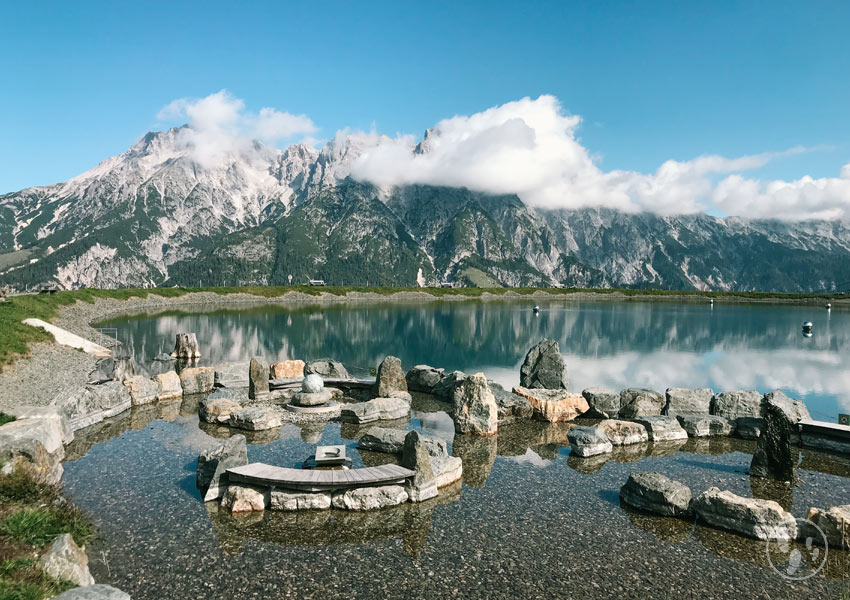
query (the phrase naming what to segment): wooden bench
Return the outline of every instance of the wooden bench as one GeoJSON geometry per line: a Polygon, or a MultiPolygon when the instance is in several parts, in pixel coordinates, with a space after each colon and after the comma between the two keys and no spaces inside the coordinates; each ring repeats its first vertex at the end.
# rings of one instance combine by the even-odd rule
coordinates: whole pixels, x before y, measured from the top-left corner
{"type": "Polygon", "coordinates": [[[269,487],[314,492],[329,491],[341,489],[385,485],[402,485],[409,478],[415,475],[414,471],[395,464],[344,470],[316,470],[279,467],[260,463],[253,463],[243,466],[227,469],[228,478],[230,482],[269,487]]]}

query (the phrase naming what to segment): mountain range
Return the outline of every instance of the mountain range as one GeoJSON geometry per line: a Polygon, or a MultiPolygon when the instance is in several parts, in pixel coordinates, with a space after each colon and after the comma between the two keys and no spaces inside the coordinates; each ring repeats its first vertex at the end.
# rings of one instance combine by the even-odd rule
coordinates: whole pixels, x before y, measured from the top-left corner
{"type": "MultiPolygon", "coordinates": [[[[696,215],[671,216],[623,213],[608,209],[553,210],[528,207],[516,195],[489,195],[462,188],[427,186],[378,186],[350,178],[351,165],[366,149],[358,136],[338,137],[320,149],[298,144],[281,151],[253,141],[230,150],[224,159],[203,162],[183,141],[186,127],[148,133],[127,151],[64,183],[30,188],[0,196],[0,282],[20,288],[52,282],[63,288],[192,285],[281,285],[319,279],[335,285],[437,285],[443,282],[482,286],[554,286],[805,292],[833,292],[850,290],[850,223],[826,221],[791,222],[696,215]]],[[[425,142],[416,151],[428,152],[425,142]]]]}

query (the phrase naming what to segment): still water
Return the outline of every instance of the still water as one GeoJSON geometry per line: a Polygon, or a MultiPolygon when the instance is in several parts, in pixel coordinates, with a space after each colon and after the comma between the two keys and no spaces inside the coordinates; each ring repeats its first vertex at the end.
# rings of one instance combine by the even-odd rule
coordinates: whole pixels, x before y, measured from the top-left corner
{"type": "MultiPolygon", "coordinates": [[[[810,508],[846,504],[850,498],[850,458],[808,450],[800,452],[799,485],[789,488],[745,475],[756,443],[731,438],[695,439],[669,444],[638,444],[585,460],[571,455],[567,435],[570,425],[533,422],[501,426],[494,437],[455,436],[447,405],[428,395],[414,394],[410,418],[380,425],[431,432],[446,438],[452,454],[463,458],[463,479],[429,501],[365,513],[330,511],[231,516],[202,501],[194,483],[197,455],[234,431],[198,422],[197,397],[143,406],[80,433],[68,449],[63,483],[72,500],[95,516],[101,533],[88,550],[95,579],[127,590],[135,599],[254,598],[642,598],[837,598],[850,593],[850,554],[830,550],[825,568],[805,581],[789,581],[768,563],[766,544],[682,520],[636,514],[620,506],[618,492],[631,472],[656,471],[687,484],[696,495],[713,485],[744,496],[773,499],[799,518],[810,508]]],[[[525,350],[544,336],[557,339],[567,357],[574,390],[589,386],[707,386],[723,389],[783,387],[805,398],[815,414],[833,414],[847,403],[849,314],[794,307],[719,306],[628,303],[550,303],[533,316],[528,303],[437,303],[259,309],[142,315],[111,321],[138,362],[153,370],[171,367],[150,360],[161,351],[170,351],[176,331],[196,331],[208,365],[262,354],[269,359],[335,357],[361,375],[387,354],[399,355],[406,367],[419,363],[483,372],[505,384],[514,384],[525,350]],[[815,322],[815,336],[805,339],[798,333],[803,319],[815,322]]],[[[291,425],[248,435],[248,460],[296,467],[318,444],[345,444],[355,467],[383,464],[394,457],[356,450],[356,442],[370,426],[333,424],[291,425]]]]}
{"type": "Polygon", "coordinates": [[[668,387],[709,387],[717,391],[753,389],[765,392],[780,388],[806,401],[815,419],[835,421],[839,412],[850,413],[850,311],[806,306],[677,304],[662,302],[584,302],[566,301],[542,303],[539,315],[533,314],[530,301],[518,302],[445,302],[410,304],[391,303],[342,306],[263,307],[245,310],[211,310],[202,314],[173,311],[114,319],[103,326],[118,328],[118,336],[140,364],[155,372],[172,366],[150,360],[158,353],[171,351],[176,332],[196,332],[206,365],[242,360],[258,355],[273,360],[331,357],[343,362],[352,374],[364,376],[388,354],[400,357],[404,368],[420,364],[472,372],[480,371],[508,388],[518,384],[519,367],[526,351],[543,337],[557,340],[566,357],[573,391],[597,385],[617,390],[629,387],[646,387],[663,391],[668,387]],[[805,320],[814,323],[814,336],[804,338],[800,326],[805,320]]]}

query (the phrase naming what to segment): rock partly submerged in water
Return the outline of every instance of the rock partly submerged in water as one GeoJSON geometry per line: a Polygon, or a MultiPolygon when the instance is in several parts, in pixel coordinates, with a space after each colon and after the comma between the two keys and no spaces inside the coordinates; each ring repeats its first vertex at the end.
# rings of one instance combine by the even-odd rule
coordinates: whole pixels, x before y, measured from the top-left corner
{"type": "Polygon", "coordinates": [[[576,393],[571,393],[563,389],[531,389],[517,386],[513,388],[513,393],[525,398],[530,404],[535,418],[553,423],[558,422],[570,421],[588,411],[588,404],[583,395],[576,393]]]}
{"type": "Polygon", "coordinates": [[[797,526],[796,519],[775,501],[740,497],[729,491],[722,491],[714,486],[698,496],[693,502],[692,509],[698,517],[710,525],[747,536],[763,540],[772,539],[780,541],[793,540],[797,537],[797,526]]]}
{"type": "Polygon", "coordinates": [[[611,443],[615,446],[621,446],[634,444],[648,441],[649,439],[647,431],[644,425],[636,422],[611,419],[606,419],[597,424],[611,443]]]}
{"type": "Polygon", "coordinates": [[[638,417],[653,416],[661,415],[666,403],[665,396],[656,391],[642,388],[630,388],[623,390],[620,394],[620,417],[626,419],[634,419],[638,417]]]}
{"type": "Polygon", "coordinates": [[[398,398],[376,398],[366,402],[346,404],[342,405],[341,410],[340,419],[345,422],[356,423],[368,423],[381,420],[394,420],[407,417],[410,411],[410,404],[405,400],[398,398]]]}
{"type": "Polygon", "coordinates": [[[609,389],[598,387],[593,387],[582,390],[582,395],[588,403],[588,410],[580,416],[587,418],[614,419],[620,411],[620,394],[609,389]]]}
{"type": "Polygon", "coordinates": [[[771,401],[764,404],[764,426],[758,438],[757,448],[752,459],[749,472],[751,476],[761,477],[790,482],[794,481],[796,476],[797,452],[793,446],[793,430],[783,406],[771,401]]]}
{"type": "Polygon", "coordinates": [[[498,429],[498,407],[495,398],[483,373],[477,373],[466,378],[455,388],[453,394],[455,430],[460,433],[485,436],[497,433],[498,429]]]}
{"type": "Polygon", "coordinates": [[[439,369],[431,367],[427,365],[417,365],[410,369],[407,373],[405,377],[407,384],[408,390],[429,393],[431,393],[434,388],[442,379],[444,375],[444,369],[439,369]]]}
{"type": "Polygon", "coordinates": [[[621,502],[633,508],[643,511],[664,516],[677,517],[686,517],[690,515],[691,492],[688,487],[661,474],[652,472],[632,474],[620,491],[621,502]]]}
{"type": "Polygon", "coordinates": [[[248,465],[246,437],[238,433],[212,448],[200,454],[197,465],[196,486],[200,491],[204,502],[216,500],[223,495],[228,483],[227,469],[248,465]]]}
{"type": "Polygon", "coordinates": [[[335,508],[356,511],[363,511],[379,509],[404,503],[408,500],[408,494],[404,487],[396,485],[371,487],[357,488],[334,494],[332,500],[332,504],[335,508]]]}
{"type": "Polygon", "coordinates": [[[645,427],[650,441],[657,442],[664,442],[676,440],[686,440],[688,436],[687,432],[683,429],[676,418],[665,416],[648,416],[634,418],[633,421],[642,425],[645,427]]]}
{"type": "Polygon", "coordinates": [[[691,437],[728,436],[732,430],[732,426],[726,418],[722,417],[705,414],[681,414],[676,417],[682,427],[691,437]]]}
{"type": "Polygon", "coordinates": [[[251,431],[258,431],[276,428],[281,425],[281,419],[279,414],[273,409],[264,407],[246,407],[230,414],[229,421],[230,426],[251,431]]]}
{"type": "Polygon", "coordinates": [[[180,373],[180,380],[183,393],[188,395],[208,393],[213,390],[215,369],[212,367],[193,367],[184,369],[180,373]]]}
{"type": "Polygon", "coordinates": [[[611,453],[613,448],[611,443],[603,430],[598,427],[574,427],[568,432],[568,437],[570,444],[572,453],[581,457],[589,457],[601,454],[611,453]]]}

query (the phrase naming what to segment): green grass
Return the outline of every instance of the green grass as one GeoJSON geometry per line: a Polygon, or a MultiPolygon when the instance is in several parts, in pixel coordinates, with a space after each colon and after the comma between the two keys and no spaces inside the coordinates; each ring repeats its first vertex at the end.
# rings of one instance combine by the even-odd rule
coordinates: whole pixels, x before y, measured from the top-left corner
{"type": "Polygon", "coordinates": [[[809,294],[787,294],[767,292],[704,292],[685,290],[590,289],[572,288],[541,289],[537,288],[429,288],[407,287],[351,287],[333,286],[323,287],[301,286],[282,287],[276,286],[249,286],[245,287],[135,289],[105,290],[90,289],[61,292],[54,294],[15,296],[0,304],[0,366],[11,363],[19,357],[28,355],[30,345],[35,342],[49,341],[53,338],[43,330],[22,324],[22,319],[36,318],[48,321],[57,316],[58,309],[78,301],[93,302],[99,298],[123,300],[135,297],[142,298],[151,295],[173,299],[194,292],[209,292],[221,295],[240,293],[269,298],[281,296],[289,292],[298,292],[313,296],[328,294],[341,296],[353,292],[370,293],[387,296],[400,292],[424,292],[438,298],[457,296],[476,298],[484,294],[499,295],[510,292],[521,295],[529,295],[541,290],[554,295],[567,296],[578,293],[593,293],[603,295],[618,294],[622,297],[629,298],[651,297],[656,298],[685,296],[737,300],[825,301],[843,298],[850,299],[850,294],[829,295],[809,294]]]}
{"type": "Polygon", "coordinates": [[[0,565],[0,600],[40,600],[51,597],[77,586],[71,582],[54,580],[43,572],[37,565],[35,559],[29,558],[17,558],[3,561],[0,565]]]}
{"type": "Polygon", "coordinates": [[[1,411],[0,412],[0,426],[7,424],[7,423],[12,422],[16,420],[16,417],[12,415],[7,414],[1,411]]]}
{"type": "Polygon", "coordinates": [[[82,512],[71,506],[64,507],[34,508],[25,508],[10,515],[0,525],[0,534],[16,541],[39,547],[44,546],[52,541],[56,536],[67,533],[71,534],[78,545],[84,545],[95,533],[94,527],[82,512]]]}
{"type": "Polygon", "coordinates": [[[0,503],[15,504],[23,504],[52,503],[59,497],[58,488],[39,483],[34,480],[22,469],[17,469],[9,474],[0,474],[0,503]]]}

